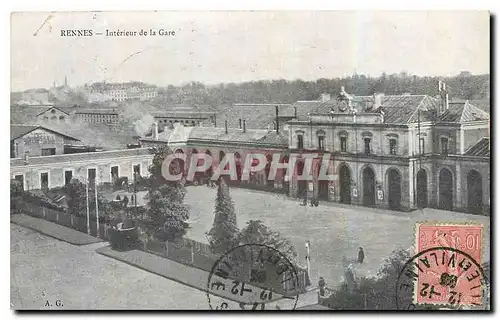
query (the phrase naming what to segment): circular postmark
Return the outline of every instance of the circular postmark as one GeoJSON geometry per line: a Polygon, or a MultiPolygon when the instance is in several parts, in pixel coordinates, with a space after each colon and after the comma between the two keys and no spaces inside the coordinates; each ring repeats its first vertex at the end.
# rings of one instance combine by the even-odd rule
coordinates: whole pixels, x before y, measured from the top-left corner
{"type": "Polygon", "coordinates": [[[212,268],[208,278],[207,287],[207,296],[209,305],[212,310],[288,310],[295,309],[299,295],[299,279],[297,270],[286,256],[274,248],[259,244],[246,244],[235,247],[227,252],[216,261],[212,268]]]}
{"type": "Polygon", "coordinates": [[[488,281],[480,264],[468,254],[458,249],[447,247],[434,247],[423,250],[409,259],[399,273],[396,283],[395,294],[395,301],[397,310],[414,310],[435,308],[448,309],[488,309],[488,281]]]}

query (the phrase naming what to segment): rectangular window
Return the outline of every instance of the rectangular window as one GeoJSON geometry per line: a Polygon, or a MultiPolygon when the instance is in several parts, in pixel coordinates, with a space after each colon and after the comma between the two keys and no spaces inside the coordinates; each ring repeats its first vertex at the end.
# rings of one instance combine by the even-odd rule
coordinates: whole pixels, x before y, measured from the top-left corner
{"type": "Polygon", "coordinates": [[[396,139],[390,139],[389,142],[389,153],[392,155],[396,155],[397,141],[396,139]]]}
{"type": "Polygon", "coordinates": [[[441,154],[446,154],[444,155],[448,154],[448,138],[442,137],[441,140],[441,154]]]}
{"type": "Polygon", "coordinates": [[[299,149],[303,149],[304,146],[303,141],[303,135],[298,135],[297,138],[297,148],[299,149]]]}
{"type": "Polygon", "coordinates": [[[365,138],[364,141],[364,150],[365,154],[371,154],[371,139],[369,138],[365,138]]]}
{"type": "Polygon", "coordinates": [[[420,150],[421,154],[425,154],[425,139],[423,138],[418,139],[420,140],[420,150]]]}
{"type": "Polygon", "coordinates": [[[96,175],[96,169],[94,168],[90,169],[88,169],[88,175],[87,177],[89,186],[91,186],[95,185],[96,175]]]}
{"type": "Polygon", "coordinates": [[[56,153],[56,148],[42,148],[41,153],[42,157],[43,156],[55,155],[56,153]]]}
{"type": "Polygon", "coordinates": [[[41,189],[48,189],[49,187],[49,180],[48,173],[46,172],[40,174],[40,185],[41,189]]]}
{"type": "Polygon", "coordinates": [[[72,176],[73,172],[70,170],[68,170],[64,172],[65,184],[66,185],[70,184],[71,180],[72,180],[72,176]]]}
{"type": "Polygon", "coordinates": [[[15,175],[14,179],[20,183],[21,185],[22,190],[24,190],[24,176],[22,175],[15,175]]]}
{"type": "Polygon", "coordinates": [[[318,136],[318,148],[319,150],[323,150],[325,149],[324,144],[324,136],[318,136]]]}
{"type": "Polygon", "coordinates": [[[140,177],[140,165],[138,164],[139,165],[134,165],[133,167],[134,179],[137,175],[137,177],[140,177]]]}

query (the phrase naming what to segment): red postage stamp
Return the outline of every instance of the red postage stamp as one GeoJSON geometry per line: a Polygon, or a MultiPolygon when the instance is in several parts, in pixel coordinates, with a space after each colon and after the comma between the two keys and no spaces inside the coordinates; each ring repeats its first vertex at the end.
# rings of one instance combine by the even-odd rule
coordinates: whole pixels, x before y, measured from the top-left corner
{"type": "Polygon", "coordinates": [[[418,253],[429,252],[420,257],[416,263],[418,274],[414,299],[417,304],[444,304],[479,305],[482,301],[482,287],[480,282],[481,272],[483,237],[482,224],[452,224],[430,223],[419,223],[416,227],[416,248],[418,253]]]}

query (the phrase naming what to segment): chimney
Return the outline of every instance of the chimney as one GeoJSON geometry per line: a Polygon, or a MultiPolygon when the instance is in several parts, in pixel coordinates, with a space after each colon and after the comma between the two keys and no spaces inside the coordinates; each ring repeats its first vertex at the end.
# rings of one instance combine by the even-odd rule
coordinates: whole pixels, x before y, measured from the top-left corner
{"type": "Polygon", "coordinates": [[[321,100],[322,102],[326,102],[330,100],[331,100],[331,98],[330,94],[326,93],[322,93],[321,96],[321,100]]]}
{"type": "Polygon", "coordinates": [[[239,127],[241,130],[242,126],[242,120],[240,117],[239,122],[239,127]]]}
{"type": "Polygon", "coordinates": [[[449,101],[448,92],[446,88],[446,84],[443,82],[439,80],[438,85],[438,90],[440,98],[440,107],[439,114],[441,114],[448,110],[449,106],[449,101]]]}
{"type": "Polygon", "coordinates": [[[225,120],[225,134],[228,134],[228,122],[229,121],[225,120]]]}
{"type": "Polygon", "coordinates": [[[152,127],[152,139],[154,140],[158,140],[158,124],[155,122],[153,122],[152,127]]]}
{"type": "Polygon", "coordinates": [[[246,120],[243,120],[243,132],[246,132],[246,120]]]}
{"type": "Polygon", "coordinates": [[[386,95],[383,93],[374,93],[373,98],[373,109],[377,109],[381,107],[382,105],[382,98],[386,95]]]}
{"type": "Polygon", "coordinates": [[[275,106],[276,120],[276,133],[279,133],[279,106],[277,105],[275,106]]]}

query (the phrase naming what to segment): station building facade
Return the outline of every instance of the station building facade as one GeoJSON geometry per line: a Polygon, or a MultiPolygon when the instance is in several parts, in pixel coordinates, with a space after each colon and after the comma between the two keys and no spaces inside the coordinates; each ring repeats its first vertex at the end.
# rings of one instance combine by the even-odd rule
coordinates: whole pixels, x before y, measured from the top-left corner
{"type": "Polygon", "coordinates": [[[333,100],[315,102],[316,106],[305,116],[288,122],[290,154],[298,159],[295,166],[290,191],[291,196],[300,197],[311,188],[315,197],[325,200],[357,205],[371,206],[399,210],[410,210],[421,207],[435,207],[448,210],[488,213],[490,194],[489,114],[473,106],[467,101],[449,103],[445,85],[440,83],[439,98],[422,95],[387,96],[380,93],[370,96],[351,96],[343,90],[333,100]],[[312,165],[312,182],[296,179],[303,173],[306,154],[318,154],[312,165]],[[327,166],[327,171],[334,179],[324,180],[317,178],[322,164],[327,166]],[[325,153],[329,157],[327,162],[320,160],[325,153]]]}

